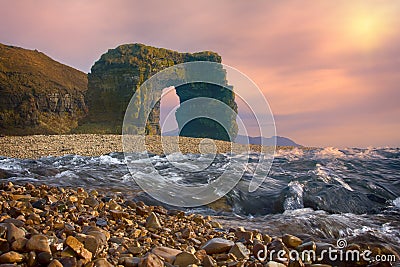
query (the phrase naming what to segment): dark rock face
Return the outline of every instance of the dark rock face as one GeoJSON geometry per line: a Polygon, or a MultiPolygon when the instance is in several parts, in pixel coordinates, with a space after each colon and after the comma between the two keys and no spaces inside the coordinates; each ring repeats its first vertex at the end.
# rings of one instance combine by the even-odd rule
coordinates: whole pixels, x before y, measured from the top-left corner
{"type": "Polygon", "coordinates": [[[66,133],[78,125],[78,120],[87,113],[87,109],[84,99],[84,94],[87,89],[87,79],[86,74],[77,70],[57,62],[40,52],[0,44],[0,134],[20,135],[33,134],[51,134],[66,133]]]}
{"type": "MultiPolygon", "coordinates": [[[[131,98],[144,82],[154,74],[173,65],[193,61],[200,61],[221,62],[221,58],[218,54],[208,51],[196,53],[182,53],[161,48],[156,48],[139,44],[126,44],[110,50],[102,56],[93,66],[88,76],[88,90],[86,96],[86,100],[89,110],[88,116],[82,120],[76,132],[103,133],[121,133],[125,110],[131,98]]],[[[187,84],[176,88],[181,103],[186,100],[200,96],[215,98],[224,102],[237,111],[236,103],[234,101],[234,93],[230,90],[210,85],[187,84]]],[[[186,136],[203,137],[217,137],[217,139],[226,139],[226,132],[221,134],[218,126],[203,119],[191,122],[191,126],[182,129],[181,134],[186,136]],[[201,133],[196,129],[202,129],[201,133]]],[[[159,123],[160,113],[160,102],[158,102],[150,113],[146,126],[146,134],[161,134],[159,123]]],[[[236,118],[228,118],[233,121],[229,131],[237,132],[236,119],[236,118]]],[[[141,96],[143,102],[158,96],[141,96]]],[[[221,80],[225,82],[225,73],[221,71],[221,80]]],[[[179,117],[179,110],[176,115],[179,117]]]]}

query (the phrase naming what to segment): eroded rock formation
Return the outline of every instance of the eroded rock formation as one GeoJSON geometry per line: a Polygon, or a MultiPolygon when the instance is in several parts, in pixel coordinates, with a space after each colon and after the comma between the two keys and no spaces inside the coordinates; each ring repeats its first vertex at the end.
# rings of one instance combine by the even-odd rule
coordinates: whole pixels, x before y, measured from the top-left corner
{"type": "MultiPolygon", "coordinates": [[[[131,98],[141,85],[145,81],[157,72],[174,65],[186,62],[201,61],[221,62],[221,57],[216,53],[207,51],[195,53],[182,53],[161,48],[156,48],[140,44],[126,44],[110,50],[102,56],[93,66],[88,76],[88,89],[86,97],[86,102],[89,108],[89,115],[82,120],[82,125],[78,128],[77,132],[112,133],[121,133],[123,120],[126,109],[131,98]]],[[[175,88],[181,102],[198,96],[211,97],[222,101],[237,111],[236,103],[234,101],[234,93],[230,90],[221,87],[204,84],[189,84],[175,88]]],[[[186,136],[207,137],[226,140],[226,134],[218,133],[222,130],[216,125],[206,119],[199,119],[191,122],[189,127],[181,127],[181,134],[186,136]]],[[[158,102],[151,112],[147,121],[146,134],[160,134],[159,118],[160,114],[160,103],[158,102]]],[[[232,124],[229,130],[236,136],[237,128],[235,118],[229,118],[232,124]]],[[[146,101],[154,98],[156,102],[158,95],[144,95],[140,101],[146,101]]],[[[222,80],[226,85],[225,72],[221,70],[215,75],[220,75],[222,80]]]]}

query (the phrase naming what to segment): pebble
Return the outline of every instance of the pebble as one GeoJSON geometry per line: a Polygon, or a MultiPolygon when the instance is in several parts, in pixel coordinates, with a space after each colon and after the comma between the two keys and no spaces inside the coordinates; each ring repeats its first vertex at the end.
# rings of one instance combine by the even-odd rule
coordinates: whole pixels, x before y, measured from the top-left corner
{"type": "Polygon", "coordinates": [[[265,266],[266,267],[286,267],[286,265],[284,265],[284,264],[273,261],[269,261],[265,266]]]}
{"type": "Polygon", "coordinates": [[[183,251],[180,250],[167,247],[156,247],[152,249],[152,253],[162,258],[167,262],[172,264],[175,260],[176,256],[177,255],[183,251]]]}
{"type": "Polygon", "coordinates": [[[108,259],[102,258],[98,259],[97,259],[93,261],[93,266],[98,267],[112,267],[113,265],[106,260],[108,259]]]}
{"type": "Polygon", "coordinates": [[[63,267],[63,265],[56,259],[55,259],[51,261],[47,267],[63,267]]]}
{"type": "Polygon", "coordinates": [[[25,257],[22,254],[12,251],[4,253],[0,257],[0,263],[19,263],[23,261],[25,257]]]}
{"type": "Polygon", "coordinates": [[[220,238],[215,238],[208,240],[205,244],[201,246],[201,249],[204,249],[207,253],[208,254],[215,254],[220,253],[227,252],[233,247],[234,243],[235,242],[226,239],[220,238]]]}
{"type": "Polygon", "coordinates": [[[162,227],[159,220],[157,216],[154,212],[151,212],[149,216],[147,217],[146,222],[146,228],[159,229],[162,227]]]}
{"type": "Polygon", "coordinates": [[[174,263],[175,266],[185,267],[192,264],[200,264],[200,262],[194,254],[184,251],[177,255],[175,260],[174,263]]]}
{"type": "Polygon", "coordinates": [[[285,234],[282,238],[283,243],[288,247],[295,248],[302,244],[302,240],[299,238],[295,236],[289,234],[285,234]]]}
{"type": "Polygon", "coordinates": [[[237,242],[230,250],[229,253],[232,253],[236,258],[241,260],[244,259],[248,259],[250,254],[250,252],[248,248],[242,243],[241,242],[237,242]]]}
{"type": "Polygon", "coordinates": [[[140,267],[163,267],[164,265],[164,264],[160,257],[152,253],[147,253],[140,261],[138,265],[140,267]]]}
{"type": "Polygon", "coordinates": [[[65,242],[75,253],[84,259],[88,261],[92,258],[92,253],[86,249],[85,250],[84,246],[79,240],[72,236],[68,236],[65,242]]]}
{"type": "Polygon", "coordinates": [[[7,240],[10,244],[11,243],[20,238],[26,237],[25,236],[25,231],[22,230],[17,227],[12,223],[8,223],[6,224],[7,230],[7,240]]]}
{"type": "Polygon", "coordinates": [[[49,245],[48,238],[44,235],[34,235],[27,241],[26,245],[26,249],[30,251],[32,250],[38,252],[47,252],[51,253],[51,250],[49,245]]]}

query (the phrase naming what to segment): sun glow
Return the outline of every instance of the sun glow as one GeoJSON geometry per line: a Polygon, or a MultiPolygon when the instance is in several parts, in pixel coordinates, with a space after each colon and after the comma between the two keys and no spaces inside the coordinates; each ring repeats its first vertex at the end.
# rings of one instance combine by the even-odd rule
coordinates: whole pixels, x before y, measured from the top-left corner
{"type": "Polygon", "coordinates": [[[380,45],[383,40],[388,33],[388,19],[381,14],[377,12],[365,12],[363,13],[357,12],[349,19],[347,27],[347,39],[356,47],[362,49],[367,49],[367,50],[375,48],[380,45]]]}

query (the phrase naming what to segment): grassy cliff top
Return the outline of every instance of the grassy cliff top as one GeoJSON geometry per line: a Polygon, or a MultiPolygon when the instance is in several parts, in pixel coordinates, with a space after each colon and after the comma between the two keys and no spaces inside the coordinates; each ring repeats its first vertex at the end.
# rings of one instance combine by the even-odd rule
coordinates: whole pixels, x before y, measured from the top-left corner
{"type": "Polygon", "coordinates": [[[52,59],[43,53],[36,50],[30,50],[8,45],[0,44],[0,90],[4,93],[13,93],[17,92],[21,93],[25,92],[40,93],[52,92],[55,89],[62,89],[68,91],[72,90],[87,91],[87,75],[80,71],[60,63],[52,59]]]}

